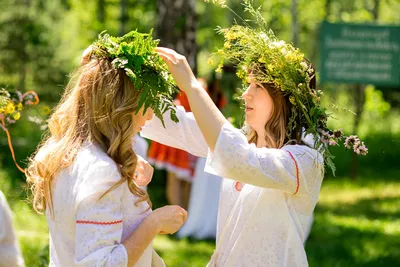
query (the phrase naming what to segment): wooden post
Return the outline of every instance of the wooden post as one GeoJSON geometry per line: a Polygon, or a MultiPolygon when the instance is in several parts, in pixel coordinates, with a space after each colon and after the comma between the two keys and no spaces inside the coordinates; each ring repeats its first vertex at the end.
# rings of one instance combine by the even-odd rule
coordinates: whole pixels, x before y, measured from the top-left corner
{"type": "MultiPolygon", "coordinates": [[[[353,125],[353,132],[356,136],[358,134],[359,126],[364,109],[365,97],[365,85],[358,84],[360,85],[356,85],[355,90],[354,98],[356,111],[356,116],[353,125]]],[[[358,159],[357,154],[353,152],[352,155],[352,179],[356,181],[358,174],[358,159]]],[[[371,11],[372,15],[373,13],[374,22],[377,22],[379,14],[379,8],[380,0],[374,0],[374,7],[371,11]]]]}
{"type": "MultiPolygon", "coordinates": [[[[355,118],[353,124],[353,134],[357,135],[358,134],[359,126],[362,116],[364,108],[365,98],[365,85],[364,85],[359,84],[354,87],[354,93],[355,111],[356,113],[355,118]]],[[[358,174],[358,155],[354,152],[352,152],[352,179],[356,181],[358,174]]]]}

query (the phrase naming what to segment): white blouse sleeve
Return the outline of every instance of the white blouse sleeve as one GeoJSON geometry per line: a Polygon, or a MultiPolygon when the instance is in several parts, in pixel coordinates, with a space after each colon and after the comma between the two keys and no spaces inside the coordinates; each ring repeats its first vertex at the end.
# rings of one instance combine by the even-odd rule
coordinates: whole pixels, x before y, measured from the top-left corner
{"type": "Polygon", "coordinates": [[[179,123],[176,123],[170,119],[170,111],[166,112],[163,117],[166,128],[164,128],[160,119],[155,116],[143,128],[140,136],[153,140],[162,144],[184,150],[198,157],[207,157],[208,150],[208,146],[194,117],[193,113],[189,112],[185,112],[184,107],[178,106],[176,110],[176,114],[179,119],[179,123]]]}
{"type": "Polygon", "coordinates": [[[7,231],[6,227],[6,223],[8,219],[7,212],[9,210],[7,202],[5,197],[2,191],[0,189],[0,247],[2,242],[6,237],[7,231]]]}
{"type": "Polygon", "coordinates": [[[223,127],[220,133],[213,153],[209,155],[207,162],[206,170],[215,173],[220,176],[227,178],[261,187],[279,189],[288,193],[299,195],[308,195],[318,182],[312,179],[321,179],[323,162],[322,156],[319,156],[318,152],[305,146],[293,145],[285,146],[281,149],[258,148],[253,144],[248,144],[246,137],[237,129],[234,128],[230,123],[226,123],[223,127]]]}
{"type": "Polygon", "coordinates": [[[123,225],[121,208],[124,183],[102,197],[103,198],[99,198],[120,179],[120,175],[115,166],[105,161],[100,161],[91,165],[85,175],[84,182],[79,185],[79,192],[77,195],[76,220],[75,259],[76,266],[113,266],[123,267],[127,266],[128,258],[127,252],[125,248],[121,243],[123,225]]]}

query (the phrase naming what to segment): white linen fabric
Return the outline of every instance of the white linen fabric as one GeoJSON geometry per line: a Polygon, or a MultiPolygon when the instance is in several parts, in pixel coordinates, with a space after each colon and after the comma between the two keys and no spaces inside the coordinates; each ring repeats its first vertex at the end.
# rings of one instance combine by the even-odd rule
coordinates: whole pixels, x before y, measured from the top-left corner
{"type": "Polygon", "coordinates": [[[140,156],[144,159],[147,160],[147,157],[149,145],[148,145],[147,141],[138,134],[133,138],[133,148],[136,154],[140,156]]]}
{"type": "Polygon", "coordinates": [[[17,238],[13,227],[12,220],[12,213],[7,201],[2,191],[0,189],[0,267],[7,267],[11,266],[16,267],[24,267],[24,261],[22,256],[17,238]]]}
{"type": "MultiPolygon", "coordinates": [[[[100,147],[94,144],[85,144],[78,153],[72,165],[64,169],[57,174],[53,182],[52,192],[54,211],[53,217],[48,210],[46,214],[50,233],[50,266],[108,266],[112,267],[127,266],[127,252],[122,243],[151,212],[146,201],[133,205],[139,199],[130,192],[126,182],[104,195],[106,191],[119,181],[121,177],[116,164],[100,147]]],[[[141,257],[134,266],[149,267],[152,263],[152,245],[148,245],[141,257]]]]}
{"type": "Polygon", "coordinates": [[[181,238],[190,236],[199,239],[216,238],[217,219],[220,190],[222,180],[221,177],[205,172],[204,170],[206,162],[206,158],[198,158],[196,165],[196,167],[191,189],[188,212],[188,219],[179,231],[178,230],[177,236],[181,238]]]}
{"type": "Polygon", "coordinates": [[[280,149],[258,148],[253,144],[248,144],[246,137],[239,130],[234,128],[227,122],[221,130],[213,153],[209,152],[205,141],[192,113],[186,113],[179,106],[176,111],[180,122],[177,124],[171,121],[167,112],[164,117],[166,129],[164,129],[159,119],[154,117],[141,132],[142,136],[164,144],[182,149],[197,156],[207,157],[206,171],[224,177],[220,195],[217,229],[217,243],[216,254],[213,261],[208,265],[225,267],[246,266],[252,267],[263,266],[277,266],[281,267],[308,266],[307,259],[303,244],[305,231],[317,202],[323,177],[323,158],[317,151],[304,145],[286,145],[280,149]],[[240,192],[237,188],[237,181],[245,184],[240,192]]]}

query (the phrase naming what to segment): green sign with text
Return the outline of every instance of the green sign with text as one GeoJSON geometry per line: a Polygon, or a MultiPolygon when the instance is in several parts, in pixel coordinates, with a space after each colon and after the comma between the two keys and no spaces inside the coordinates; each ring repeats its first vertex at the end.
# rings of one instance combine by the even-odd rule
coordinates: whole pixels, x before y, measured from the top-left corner
{"type": "Polygon", "coordinates": [[[353,24],[332,24],[327,22],[323,22],[321,30],[321,53],[320,78],[321,82],[329,82],[352,83],[381,85],[394,86],[400,86],[400,27],[388,26],[380,26],[353,24]]]}

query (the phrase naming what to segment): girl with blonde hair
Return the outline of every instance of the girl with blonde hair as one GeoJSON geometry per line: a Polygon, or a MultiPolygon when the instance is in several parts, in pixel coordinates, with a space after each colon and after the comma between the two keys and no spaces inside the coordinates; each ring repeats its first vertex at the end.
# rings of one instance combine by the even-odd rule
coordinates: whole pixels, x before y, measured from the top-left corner
{"type": "Polygon", "coordinates": [[[149,196],[140,186],[139,172],[134,170],[141,164],[141,174],[152,173],[142,170],[151,167],[141,160],[138,164],[138,158],[132,147],[132,139],[154,112],[158,115],[171,107],[165,105],[163,110],[158,109],[158,103],[172,98],[170,79],[165,74],[165,67],[154,51],[156,44],[149,35],[133,32],[123,37],[115,38],[103,33],[86,54],[83,64],[73,75],[60,102],[53,112],[49,121],[49,132],[39,147],[35,156],[31,158],[27,171],[27,178],[32,187],[34,209],[39,212],[45,211],[50,233],[50,266],[164,266],[163,262],[154,251],[151,244],[156,233],[169,234],[176,232],[182,225],[187,217],[186,211],[178,206],[166,206],[152,211],[149,196]],[[158,87],[154,86],[150,87],[148,81],[158,79],[158,87]],[[164,94],[158,95],[158,91],[164,94]]]}

